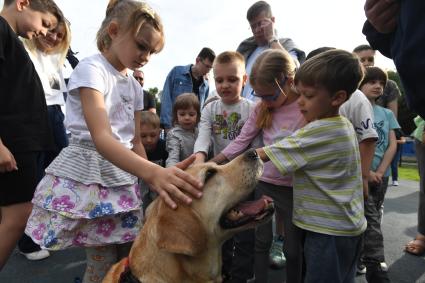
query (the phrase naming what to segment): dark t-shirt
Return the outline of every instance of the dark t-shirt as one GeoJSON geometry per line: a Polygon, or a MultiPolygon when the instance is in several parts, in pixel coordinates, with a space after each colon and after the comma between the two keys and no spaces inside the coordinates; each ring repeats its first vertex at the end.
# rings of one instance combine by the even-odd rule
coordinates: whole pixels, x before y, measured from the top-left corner
{"type": "Polygon", "coordinates": [[[143,110],[146,111],[152,108],[156,108],[156,103],[154,98],[150,94],[150,93],[144,90],[143,89],[144,97],[144,101],[143,99],[144,105],[144,106],[143,110]]]}
{"type": "Polygon", "coordinates": [[[3,143],[12,153],[17,152],[42,151],[53,149],[53,143],[52,134],[48,123],[47,108],[43,88],[34,66],[22,43],[18,38],[5,19],[0,16],[0,137],[3,143]]]}
{"type": "Polygon", "coordinates": [[[382,95],[376,100],[376,104],[377,104],[383,107],[387,108],[389,103],[393,101],[397,101],[400,95],[400,91],[398,87],[396,82],[390,79],[388,79],[382,95]]]}
{"type": "Polygon", "coordinates": [[[147,153],[148,160],[159,165],[163,167],[165,167],[167,158],[168,158],[168,153],[166,149],[166,143],[163,139],[159,139],[155,150],[147,153]]]}
{"type": "Polygon", "coordinates": [[[192,82],[193,87],[192,89],[193,93],[195,93],[199,100],[199,89],[201,85],[204,81],[203,77],[199,77],[198,79],[195,78],[192,73],[192,70],[193,64],[190,69],[190,71],[192,82]]]}

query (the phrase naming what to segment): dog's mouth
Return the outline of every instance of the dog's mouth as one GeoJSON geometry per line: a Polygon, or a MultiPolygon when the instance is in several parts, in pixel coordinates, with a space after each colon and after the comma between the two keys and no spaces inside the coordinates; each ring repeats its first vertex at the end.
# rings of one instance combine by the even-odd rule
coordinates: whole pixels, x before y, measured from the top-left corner
{"type": "Polygon", "coordinates": [[[223,229],[231,229],[240,227],[248,224],[255,223],[267,220],[274,212],[274,208],[273,201],[270,197],[263,195],[259,200],[242,202],[233,207],[224,214],[220,219],[220,224],[223,229]]]}

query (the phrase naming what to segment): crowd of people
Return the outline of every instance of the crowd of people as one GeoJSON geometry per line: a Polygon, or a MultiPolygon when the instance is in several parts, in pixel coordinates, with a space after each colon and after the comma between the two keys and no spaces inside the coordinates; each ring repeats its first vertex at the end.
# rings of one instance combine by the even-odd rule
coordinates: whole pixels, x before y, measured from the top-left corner
{"type": "MultiPolygon", "coordinates": [[[[192,64],[172,68],[164,82],[158,112],[155,98],[144,89],[144,73],[141,68],[164,47],[164,29],[160,16],[146,3],[133,0],[110,0],[96,38],[99,53],[78,61],[70,48],[71,36],[70,24],[54,0],[5,0],[0,19],[0,271],[17,244],[20,252],[31,261],[49,257],[49,252],[77,246],[85,248],[87,261],[82,282],[101,282],[110,266],[128,255],[133,240],[143,226],[144,212],[154,199],[160,197],[173,209],[180,203],[190,204],[194,198],[201,198],[203,182],[183,171],[193,164],[209,161],[220,164],[228,162],[249,148],[255,148],[264,165],[264,171],[255,190],[246,200],[254,200],[266,195],[273,199],[275,207],[275,230],[271,222],[237,234],[222,245],[222,282],[268,282],[268,267],[286,268],[286,282],[353,282],[357,273],[365,273],[368,282],[390,282],[385,261],[382,226],[385,196],[392,171],[392,185],[398,186],[397,167],[401,144],[405,141],[397,119],[400,90],[383,69],[374,66],[375,48],[394,54],[409,101],[415,103],[423,98],[414,91],[416,82],[406,75],[406,66],[397,44],[384,48],[385,39],[400,26],[394,18],[403,10],[413,11],[393,1],[366,0],[365,12],[368,17],[364,30],[373,47],[361,44],[350,51],[322,46],[306,55],[291,38],[278,38],[272,9],[266,1],[255,2],[245,14],[253,36],[243,40],[237,48],[217,54],[211,48],[203,47],[192,64]],[[65,59],[75,68],[68,81],[64,79],[62,72],[65,59]],[[215,84],[215,95],[210,95],[211,83],[215,84]],[[381,8],[388,12],[376,18],[381,8]]],[[[419,105],[414,134],[420,177],[420,193],[417,237],[406,245],[405,251],[417,255],[425,254],[425,183],[423,103],[419,105]]]]}

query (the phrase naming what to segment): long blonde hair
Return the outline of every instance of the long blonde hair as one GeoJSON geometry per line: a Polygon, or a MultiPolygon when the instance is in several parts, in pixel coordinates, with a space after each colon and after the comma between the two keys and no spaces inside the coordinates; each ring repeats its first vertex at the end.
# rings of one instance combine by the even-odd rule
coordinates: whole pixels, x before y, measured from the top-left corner
{"type": "MultiPolygon", "coordinates": [[[[58,22],[57,26],[55,29],[59,27],[59,26],[63,26],[64,28],[64,36],[60,43],[56,46],[53,49],[49,54],[60,54],[57,67],[60,68],[64,64],[67,54],[71,41],[71,35],[70,26],[69,22],[65,19],[62,21],[58,22]]],[[[32,39],[23,39],[24,44],[28,51],[34,54],[37,49],[37,41],[41,38],[39,37],[35,38],[35,37],[32,39]]]]}
{"type": "Polygon", "coordinates": [[[154,29],[160,33],[162,42],[161,42],[159,50],[157,52],[161,51],[164,45],[164,32],[162,22],[159,16],[147,3],[134,0],[110,0],[106,12],[106,16],[102,23],[100,28],[97,33],[97,46],[100,51],[105,51],[110,47],[112,39],[110,37],[108,33],[108,26],[114,19],[125,30],[131,30],[134,36],[136,37],[142,27],[146,24],[151,25],[154,29]]]}
{"type": "MultiPolygon", "coordinates": [[[[282,50],[273,49],[267,50],[260,54],[253,65],[249,79],[250,83],[253,88],[257,85],[274,86],[285,78],[293,77],[295,76],[296,66],[294,61],[287,51],[282,50]]],[[[257,107],[259,108],[256,124],[257,128],[265,129],[270,128],[272,121],[272,111],[262,100],[257,107]]]]}

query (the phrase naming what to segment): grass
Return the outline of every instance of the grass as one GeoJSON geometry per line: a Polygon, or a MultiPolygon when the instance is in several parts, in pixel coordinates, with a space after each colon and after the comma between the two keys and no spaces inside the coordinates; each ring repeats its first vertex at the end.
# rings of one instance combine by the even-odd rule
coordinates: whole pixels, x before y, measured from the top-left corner
{"type": "Polygon", "coordinates": [[[415,181],[419,181],[419,178],[418,169],[416,165],[412,166],[413,165],[403,165],[403,167],[399,167],[398,169],[399,179],[415,181]]]}

